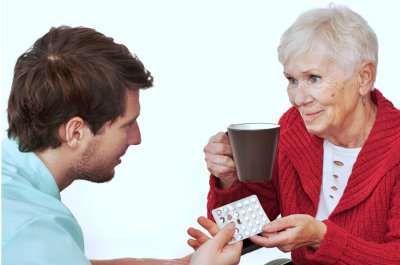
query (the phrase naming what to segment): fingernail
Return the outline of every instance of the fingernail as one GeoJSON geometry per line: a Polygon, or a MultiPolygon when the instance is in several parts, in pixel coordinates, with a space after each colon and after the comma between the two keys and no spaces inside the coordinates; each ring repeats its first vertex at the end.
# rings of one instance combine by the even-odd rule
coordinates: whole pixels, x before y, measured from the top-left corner
{"type": "Polygon", "coordinates": [[[231,223],[227,224],[228,229],[232,230],[233,232],[235,229],[235,225],[232,221],[231,223]]]}
{"type": "Polygon", "coordinates": [[[270,225],[269,224],[265,224],[262,228],[263,231],[265,231],[269,229],[270,227],[270,225]]]}

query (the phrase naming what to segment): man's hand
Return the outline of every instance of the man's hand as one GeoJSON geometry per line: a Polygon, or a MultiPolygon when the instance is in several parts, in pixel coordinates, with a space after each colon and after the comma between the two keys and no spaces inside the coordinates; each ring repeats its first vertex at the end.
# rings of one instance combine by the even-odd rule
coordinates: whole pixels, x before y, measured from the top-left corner
{"type": "MultiPolygon", "coordinates": [[[[188,234],[194,238],[195,239],[189,239],[187,243],[195,250],[196,250],[210,239],[210,237],[205,234],[201,231],[192,227],[188,229],[188,234]]],[[[219,231],[220,230],[216,223],[202,216],[197,219],[199,224],[209,232],[212,237],[214,237],[219,231]]]]}
{"type": "Polygon", "coordinates": [[[207,145],[204,147],[205,159],[209,172],[215,176],[220,179],[220,186],[219,188],[224,190],[233,187],[237,183],[238,179],[236,170],[234,162],[232,158],[232,149],[230,144],[229,137],[224,132],[220,132],[215,135],[211,137],[207,145]]]}
{"type": "Polygon", "coordinates": [[[211,239],[199,230],[193,228],[189,228],[188,233],[197,240],[190,239],[187,243],[197,250],[192,256],[191,265],[224,265],[239,264],[243,242],[241,241],[231,245],[225,245],[233,236],[235,229],[234,223],[229,224],[219,231],[218,226],[213,222],[201,216],[198,220],[199,224],[201,225],[209,231],[211,235],[215,235],[215,237],[211,239]]]}
{"type": "Polygon", "coordinates": [[[143,259],[128,258],[109,260],[92,260],[90,261],[92,265],[189,265],[190,259],[191,261],[192,254],[191,254],[187,256],[179,259],[159,259],[141,258],[143,259]]]}
{"type": "Polygon", "coordinates": [[[308,215],[301,214],[297,214],[281,218],[264,225],[262,236],[254,236],[250,237],[251,241],[259,245],[270,248],[275,246],[284,252],[288,252],[301,247],[310,246],[317,250],[322,242],[327,230],[326,224],[308,215]]]}

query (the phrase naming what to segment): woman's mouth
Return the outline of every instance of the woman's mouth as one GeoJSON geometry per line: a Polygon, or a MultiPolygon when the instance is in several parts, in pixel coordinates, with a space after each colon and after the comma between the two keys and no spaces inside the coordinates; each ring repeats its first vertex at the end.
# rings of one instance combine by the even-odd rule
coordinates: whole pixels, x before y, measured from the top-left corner
{"type": "Polygon", "coordinates": [[[305,122],[306,121],[311,121],[315,119],[322,111],[317,111],[319,112],[302,113],[304,114],[302,115],[305,122]]]}

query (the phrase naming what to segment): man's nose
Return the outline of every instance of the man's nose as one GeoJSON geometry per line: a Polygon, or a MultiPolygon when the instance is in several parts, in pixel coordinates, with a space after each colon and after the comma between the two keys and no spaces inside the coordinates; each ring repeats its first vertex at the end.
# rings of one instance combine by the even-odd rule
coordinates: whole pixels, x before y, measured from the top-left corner
{"type": "Polygon", "coordinates": [[[140,129],[138,125],[137,120],[131,127],[128,134],[128,145],[139,145],[141,142],[141,136],[140,129]]]}

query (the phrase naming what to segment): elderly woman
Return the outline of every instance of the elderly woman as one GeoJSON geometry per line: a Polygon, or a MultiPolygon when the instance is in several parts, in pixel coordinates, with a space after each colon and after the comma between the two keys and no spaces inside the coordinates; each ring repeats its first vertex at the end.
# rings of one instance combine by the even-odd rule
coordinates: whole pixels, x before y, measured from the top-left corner
{"type": "Polygon", "coordinates": [[[255,193],[272,222],[264,226],[262,236],[255,236],[250,239],[263,247],[277,247],[285,252],[291,251],[292,259],[295,264],[400,264],[400,112],[374,86],[378,56],[378,45],[376,35],[365,20],[347,7],[331,5],[327,8],[313,10],[303,13],[283,35],[278,49],[279,59],[284,67],[284,75],[288,81],[287,91],[292,107],[282,116],[279,122],[281,129],[272,181],[260,183],[239,182],[237,176],[228,137],[222,132],[212,137],[204,149],[208,168],[212,175],[210,181],[211,186],[208,198],[208,216],[212,218],[210,210],[255,193]],[[276,219],[280,213],[282,218],[276,219]]]}

